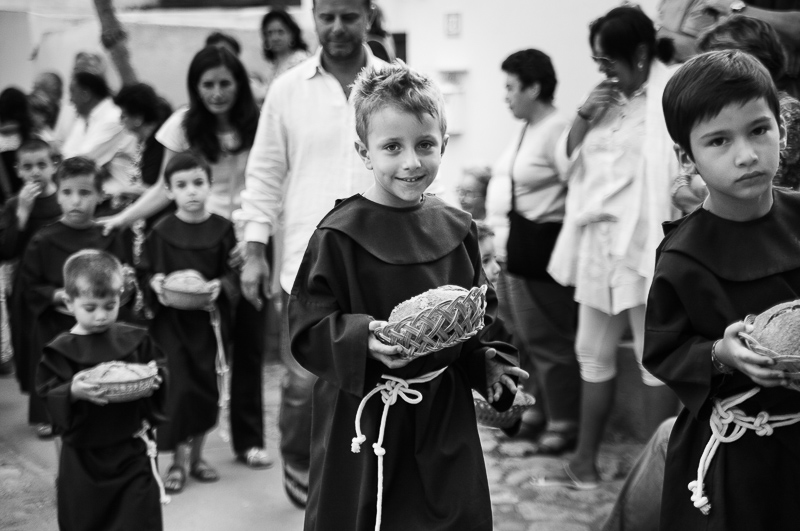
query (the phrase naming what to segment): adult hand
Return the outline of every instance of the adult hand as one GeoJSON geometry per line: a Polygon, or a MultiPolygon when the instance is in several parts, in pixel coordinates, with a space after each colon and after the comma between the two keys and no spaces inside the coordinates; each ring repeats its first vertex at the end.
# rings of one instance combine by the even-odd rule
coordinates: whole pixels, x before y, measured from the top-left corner
{"type": "Polygon", "coordinates": [[[99,224],[103,226],[103,235],[108,235],[114,230],[123,228],[131,224],[122,216],[122,212],[113,216],[99,218],[95,221],[99,224]]]}
{"type": "Polygon", "coordinates": [[[409,364],[413,360],[409,359],[404,359],[399,357],[404,353],[404,348],[399,345],[388,345],[379,340],[374,333],[375,330],[387,324],[387,321],[372,321],[369,323],[368,352],[368,356],[380,362],[389,368],[394,369],[400,368],[409,364]]]}
{"type": "Polygon", "coordinates": [[[240,269],[245,261],[246,248],[247,242],[238,242],[235,247],[231,250],[229,254],[228,265],[233,269],[240,269]]]}
{"type": "Polygon", "coordinates": [[[606,79],[597,85],[587,97],[579,110],[579,115],[589,121],[593,121],[600,117],[610,106],[616,103],[619,96],[618,82],[616,80],[606,79]]]}
{"type": "Polygon", "coordinates": [[[98,384],[91,384],[85,381],[86,375],[80,373],[73,378],[70,388],[71,397],[73,401],[78,400],[83,400],[88,401],[97,405],[106,405],[109,401],[104,397],[105,392],[98,384]]]}
{"type": "Polygon", "coordinates": [[[529,374],[521,368],[508,365],[494,360],[497,353],[495,348],[488,348],[485,353],[485,361],[487,388],[486,393],[487,401],[491,403],[500,399],[502,395],[503,385],[514,395],[517,391],[517,386],[512,377],[515,376],[521,380],[528,380],[529,374]]]}
{"type": "Polygon", "coordinates": [[[738,370],[746,375],[756,384],[765,387],[786,386],[790,384],[790,379],[784,371],[773,368],[776,362],[770,357],[758,354],[746,348],[739,336],[739,332],[752,333],[753,325],[738,321],[727,327],[722,338],[717,344],[714,352],[717,359],[723,364],[738,370]]]}
{"type": "Polygon", "coordinates": [[[255,242],[248,242],[241,274],[242,295],[259,311],[263,306],[263,300],[261,296],[265,298],[269,298],[270,275],[270,268],[266,258],[265,250],[266,246],[263,244],[255,242]]]}

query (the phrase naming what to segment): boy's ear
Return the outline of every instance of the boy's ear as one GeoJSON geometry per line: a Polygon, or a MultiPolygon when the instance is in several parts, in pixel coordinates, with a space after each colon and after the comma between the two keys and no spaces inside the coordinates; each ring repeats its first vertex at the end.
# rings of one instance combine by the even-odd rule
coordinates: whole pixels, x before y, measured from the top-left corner
{"type": "Polygon", "coordinates": [[[365,143],[358,139],[354,144],[356,150],[368,170],[372,170],[373,168],[368,149],[365,143]]]}
{"type": "Polygon", "coordinates": [[[681,147],[677,144],[674,145],[674,150],[681,168],[682,174],[689,175],[693,175],[697,173],[696,165],[687,152],[681,147]]]}
{"type": "Polygon", "coordinates": [[[445,134],[443,138],[442,146],[441,151],[442,156],[444,153],[450,137],[448,134],[445,134]]]}
{"type": "Polygon", "coordinates": [[[164,187],[166,194],[167,198],[172,201],[176,198],[175,197],[172,191],[170,185],[169,187],[165,181],[164,187]]]}
{"type": "Polygon", "coordinates": [[[537,82],[533,82],[529,87],[523,90],[534,100],[538,98],[540,94],[541,90],[541,83],[537,82]]]}

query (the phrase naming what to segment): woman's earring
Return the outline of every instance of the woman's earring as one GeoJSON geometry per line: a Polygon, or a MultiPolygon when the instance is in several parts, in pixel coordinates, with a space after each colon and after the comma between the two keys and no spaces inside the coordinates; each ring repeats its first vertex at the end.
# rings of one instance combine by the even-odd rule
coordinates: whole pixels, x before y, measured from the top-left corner
{"type": "Polygon", "coordinates": [[[639,71],[640,70],[642,70],[644,65],[642,61],[640,61],[637,66],[638,66],[639,71]]]}

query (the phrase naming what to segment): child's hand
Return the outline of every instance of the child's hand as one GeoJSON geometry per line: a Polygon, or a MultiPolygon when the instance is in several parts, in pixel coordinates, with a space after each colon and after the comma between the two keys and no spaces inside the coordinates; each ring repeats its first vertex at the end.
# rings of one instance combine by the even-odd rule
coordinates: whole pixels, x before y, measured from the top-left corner
{"type": "Polygon", "coordinates": [[[23,212],[27,216],[32,209],[34,203],[42,191],[42,187],[40,183],[31,181],[25,184],[20,190],[18,198],[18,217],[20,212],[23,212]]]}
{"type": "Polygon", "coordinates": [[[715,355],[720,362],[743,373],[760,386],[765,387],[786,386],[790,384],[790,379],[783,371],[772,368],[776,362],[771,358],[755,353],[747,348],[737,334],[741,332],[751,333],[754,327],[741,321],[732,324],[726,328],[723,338],[718,342],[715,351],[715,355]]]}
{"type": "Polygon", "coordinates": [[[388,345],[382,342],[375,336],[374,331],[387,323],[384,321],[373,321],[369,323],[368,356],[382,363],[391,369],[395,369],[403,367],[410,363],[413,360],[399,358],[400,355],[404,353],[403,347],[399,345],[388,345]]]}
{"type": "Polygon", "coordinates": [[[156,375],[152,384],[150,388],[145,392],[143,396],[147,397],[151,396],[159,389],[161,384],[163,383],[163,379],[160,375],[156,375]]]}
{"type": "Polygon", "coordinates": [[[151,277],[150,281],[150,285],[154,293],[156,294],[158,302],[165,306],[165,302],[163,298],[163,284],[165,279],[165,275],[161,273],[157,273],[151,277]]]}
{"type": "Polygon", "coordinates": [[[242,266],[244,262],[247,242],[241,241],[230,251],[228,261],[228,266],[235,270],[239,270],[242,266]]]}
{"type": "Polygon", "coordinates": [[[521,368],[507,365],[494,360],[497,353],[495,348],[488,348],[485,353],[485,361],[487,388],[486,396],[489,403],[499,400],[502,395],[503,385],[512,393],[516,395],[517,387],[511,376],[515,376],[522,380],[528,379],[529,374],[521,368]]]}
{"type": "Polygon", "coordinates": [[[83,400],[88,401],[97,405],[106,405],[109,401],[104,397],[105,391],[95,384],[90,384],[85,381],[86,375],[78,374],[73,378],[70,389],[72,400],[83,400]]]}

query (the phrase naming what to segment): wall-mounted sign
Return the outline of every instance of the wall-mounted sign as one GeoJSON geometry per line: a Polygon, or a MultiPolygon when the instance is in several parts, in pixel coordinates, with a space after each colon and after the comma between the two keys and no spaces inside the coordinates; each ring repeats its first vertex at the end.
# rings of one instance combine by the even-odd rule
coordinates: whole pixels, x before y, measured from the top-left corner
{"type": "Polygon", "coordinates": [[[445,35],[450,38],[459,37],[461,34],[461,13],[450,13],[445,15],[445,35]]]}

